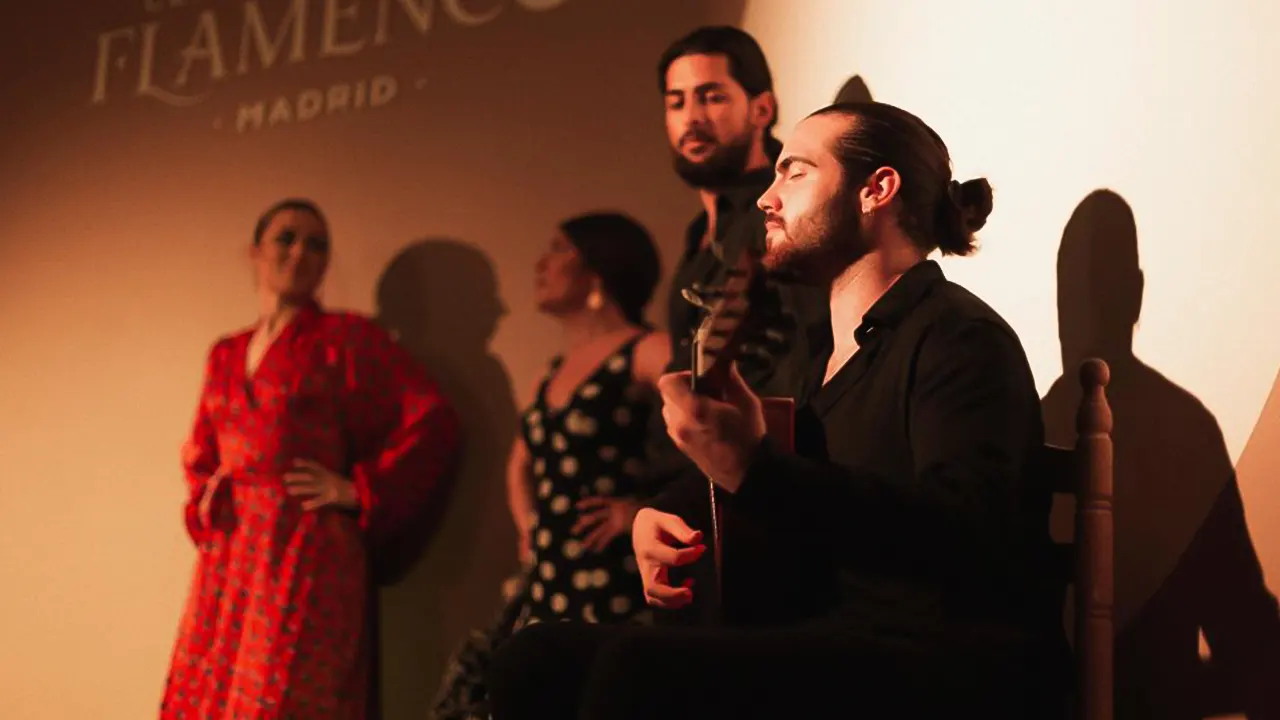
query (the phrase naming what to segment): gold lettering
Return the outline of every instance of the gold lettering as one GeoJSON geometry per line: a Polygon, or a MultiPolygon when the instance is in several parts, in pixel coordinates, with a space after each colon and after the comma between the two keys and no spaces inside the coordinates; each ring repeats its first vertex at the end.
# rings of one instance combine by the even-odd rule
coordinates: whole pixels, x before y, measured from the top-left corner
{"type": "MultiPolygon", "coordinates": [[[[396,0],[420,34],[425,35],[431,27],[433,6],[431,0],[422,0],[421,4],[416,0],[396,0]]],[[[374,44],[378,46],[385,45],[389,40],[389,20],[391,0],[380,0],[378,7],[374,44]]]]}
{"type": "Polygon", "coordinates": [[[355,4],[340,5],[344,0],[325,0],[323,23],[323,31],[320,57],[343,56],[352,55],[360,51],[366,43],[364,39],[342,43],[337,40],[339,20],[354,19],[357,15],[359,7],[358,0],[355,4]]]}
{"type": "Polygon", "coordinates": [[[552,10],[564,4],[568,0],[516,0],[516,3],[525,9],[530,11],[537,12],[552,10]]]}
{"type": "Polygon", "coordinates": [[[398,83],[395,77],[390,75],[380,75],[373,78],[371,82],[370,95],[370,107],[381,107],[392,101],[398,93],[398,83]]]}
{"type": "Polygon", "coordinates": [[[389,33],[390,11],[391,0],[378,0],[375,24],[375,33],[373,43],[376,46],[382,46],[388,43],[390,39],[389,33]]]}
{"type": "Polygon", "coordinates": [[[237,72],[242,75],[249,72],[250,47],[256,48],[262,69],[272,68],[284,46],[286,37],[291,32],[291,45],[288,61],[294,64],[305,59],[305,36],[306,0],[291,0],[289,6],[276,31],[274,38],[268,38],[265,19],[258,0],[248,0],[245,4],[237,72]]]}
{"type": "MultiPolygon", "coordinates": [[[[505,7],[497,0],[486,12],[476,12],[468,9],[467,0],[440,0],[444,11],[449,17],[462,26],[474,27],[486,24],[496,19],[505,7]]],[[[427,34],[432,26],[434,5],[432,0],[395,0],[421,36],[427,34]]],[[[390,40],[390,9],[393,0],[379,0],[377,11],[376,29],[373,44],[379,46],[387,44],[390,40]]],[[[534,11],[549,10],[561,5],[567,0],[526,0],[526,8],[534,11]]]]}
{"type": "Polygon", "coordinates": [[[329,88],[327,96],[327,112],[331,113],[337,110],[345,109],[350,101],[351,88],[348,84],[333,85],[329,88]]]}
{"type": "Polygon", "coordinates": [[[473,27],[482,25],[492,21],[501,13],[502,4],[495,5],[486,13],[470,13],[463,5],[463,0],[442,0],[444,10],[460,25],[473,27]]]}
{"type": "Polygon", "coordinates": [[[292,119],[292,109],[287,98],[281,97],[274,101],[267,121],[270,126],[290,122],[292,119]]]}
{"type": "Polygon", "coordinates": [[[210,65],[209,77],[214,80],[222,79],[226,73],[217,27],[216,18],[213,10],[207,10],[202,12],[191,42],[182,52],[183,64],[176,77],[175,84],[180,87],[185,86],[190,78],[190,74],[193,62],[206,59],[210,65]]]}
{"type": "Polygon", "coordinates": [[[298,121],[306,121],[318,117],[324,108],[324,94],[319,90],[313,89],[309,89],[299,93],[297,101],[297,109],[296,113],[298,121]]]}
{"type": "Polygon", "coordinates": [[[188,96],[178,95],[155,85],[153,80],[154,74],[156,43],[156,37],[161,24],[157,22],[143,23],[138,83],[136,94],[140,96],[149,96],[169,105],[180,106],[191,106],[204,100],[208,94],[188,96]]]}
{"type": "Polygon", "coordinates": [[[133,28],[123,28],[101,34],[98,38],[98,52],[95,70],[94,90],[91,99],[91,104],[105,104],[107,95],[108,64],[111,60],[111,46],[112,40],[119,38],[134,40],[137,31],[133,28]]]}
{"type": "Polygon", "coordinates": [[[142,47],[140,55],[140,62],[136,95],[145,95],[154,94],[153,78],[156,38],[159,27],[159,22],[148,22],[143,25],[142,47]]]}
{"type": "Polygon", "coordinates": [[[265,102],[260,101],[250,104],[241,104],[238,109],[236,119],[236,132],[244,132],[247,127],[254,130],[261,128],[264,121],[265,109],[265,102]]]}

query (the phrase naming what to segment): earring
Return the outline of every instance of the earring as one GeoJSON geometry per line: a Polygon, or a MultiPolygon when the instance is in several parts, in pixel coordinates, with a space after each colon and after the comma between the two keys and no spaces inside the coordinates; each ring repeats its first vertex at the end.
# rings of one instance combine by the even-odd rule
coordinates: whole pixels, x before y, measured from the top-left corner
{"type": "Polygon", "coordinates": [[[602,294],[599,290],[592,290],[586,300],[586,304],[587,308],[593,311],[598,311],[604,306],[604,300],[602,294]]]}

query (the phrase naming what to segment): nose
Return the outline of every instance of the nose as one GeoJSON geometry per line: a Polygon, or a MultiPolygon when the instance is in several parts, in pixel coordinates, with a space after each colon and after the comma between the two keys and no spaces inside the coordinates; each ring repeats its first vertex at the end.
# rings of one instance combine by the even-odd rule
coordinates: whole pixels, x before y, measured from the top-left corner
{"type": "Polygon", "coordinates": [[[693,101],[686,104],[686,119],[689,126],[703,125],[708,121],[708,115],[706,106],[703,102],[697,101],[693,101]]]}
{"type": "Polygon", "coordinates": [[[758,208],[766,213],[775,213],[779,211],[781,204],[781,200],[777,192],[777,178],[758,199],[756,204],[758,208]]]}
{"type": "Polygon", "coordinates": [[[688,101],[677,111],[678,119],[678,125],[682,137],[695,129],[705,129],[709,124],[709,118],[704,104],[696,101],[688,101]]]}

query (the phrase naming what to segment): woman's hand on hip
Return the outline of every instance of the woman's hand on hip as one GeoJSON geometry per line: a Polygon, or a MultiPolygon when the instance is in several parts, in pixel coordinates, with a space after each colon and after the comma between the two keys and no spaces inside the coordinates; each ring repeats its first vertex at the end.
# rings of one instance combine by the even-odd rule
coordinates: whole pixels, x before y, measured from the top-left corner
{"type": "Polygon", "coordinates": [[[292,470],[285,473],[284,478],[287,493],[291,496],[302,498],[302,509],[308,511],[329,508],[352,510],[359,508],[359,499],[352,481],[313,461],[302,459],[296,459],[292,470]]]}

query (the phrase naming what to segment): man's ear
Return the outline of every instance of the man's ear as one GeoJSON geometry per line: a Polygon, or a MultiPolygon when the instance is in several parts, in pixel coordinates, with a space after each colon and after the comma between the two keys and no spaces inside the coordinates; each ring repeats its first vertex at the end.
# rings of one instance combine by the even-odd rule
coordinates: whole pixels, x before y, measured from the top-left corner
{"type": "Polygon", "coordinates": [[[777,119],[777,102],[776,97],[772,91],[764,91],[749,100],[749,120],[755,128],[765,130],[777,119]]]}
{"type": "Polygon", "coordinates": [[[881,167],[871,173],[864,183],[858,194],[859,202],[859,212],[865,214],[879,210],[887,206],[899,193],[901,185],[901,178],[897,171],[890,167],[881,167]]]}

